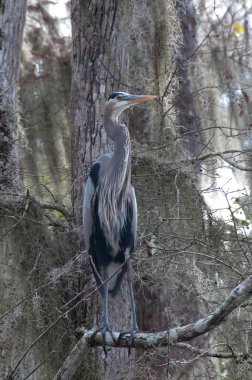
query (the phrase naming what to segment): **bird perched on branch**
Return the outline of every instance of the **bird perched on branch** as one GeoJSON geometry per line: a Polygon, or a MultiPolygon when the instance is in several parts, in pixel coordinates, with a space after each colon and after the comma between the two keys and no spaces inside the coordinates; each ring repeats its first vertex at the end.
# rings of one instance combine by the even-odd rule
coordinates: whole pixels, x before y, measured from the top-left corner
{"type": "Polygon", "coordinates": [[[130,345],[133,341],[134,333],[138,330],[129,258],[134,249],[137,229],[137,207],[134,189],[131,184],[131,148],[130,135],[126,125],[117,120],[121,112],[142,102],[152,101],[157,97],[148,95],[134,95],[123,92],[116,92],[110,95],[104,109],[104,126],[107,134],[114,143],[114,152],[101,155],[92,167],[85,186],[83,212],[84,236],[86,247],[90,256],[91,266],[100,291],[102,295],[104,312],[101,324],[95,334],[100,331],[103,336],[103,345],[105,353],[105,335],[108,330],[114,340],[109,323],[108,312],[108,293],[115,297],[119,289],[126,271],[129,287],[132,311],[132,328],[130,338],[130,345]]]}

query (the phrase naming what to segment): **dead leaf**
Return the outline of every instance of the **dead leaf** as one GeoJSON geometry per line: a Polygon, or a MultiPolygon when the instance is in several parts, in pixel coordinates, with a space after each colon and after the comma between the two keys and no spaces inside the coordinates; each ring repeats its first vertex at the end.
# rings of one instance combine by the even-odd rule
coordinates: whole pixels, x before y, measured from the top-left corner
{"type": "Polygon", "coordinates": [[[240,108],[239,117],[240,115],[240,117],[244,115],[244,112],[242,104],[238,103],[237,104],[240,108]]]}
{"type": "Polygon", "coordinates": [[[230,81],[234,78],[233,77],[232,73],[230,69],[228,69],[225,73],[224,79],[226,80],[224,81],[230,81]]]}
{"type": "Polygon", "coordinates": [[[249,98],[248,94],[244,91],[242,90],[243,97],[246,103],[249,103],[249,98]]]}

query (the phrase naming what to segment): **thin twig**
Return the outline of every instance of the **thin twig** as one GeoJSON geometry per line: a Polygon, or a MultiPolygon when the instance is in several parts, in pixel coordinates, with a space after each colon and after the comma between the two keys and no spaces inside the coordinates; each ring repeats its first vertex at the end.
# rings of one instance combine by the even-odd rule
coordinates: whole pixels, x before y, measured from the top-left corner
{"type": "Polygon", "coordinates": [[[193,52],[193,53],[183,60],[177,64],[174,70],[168,83],[165,88],[164,92],[161,98],[163,100],[166,95],[167,92],[174,77],[175,76],[178,69],[181,65],[192,58],[202,45],[209,36],[210,34],[213,30],[213,28],[211,28],[211,29],[200,43],[193,52]]]}

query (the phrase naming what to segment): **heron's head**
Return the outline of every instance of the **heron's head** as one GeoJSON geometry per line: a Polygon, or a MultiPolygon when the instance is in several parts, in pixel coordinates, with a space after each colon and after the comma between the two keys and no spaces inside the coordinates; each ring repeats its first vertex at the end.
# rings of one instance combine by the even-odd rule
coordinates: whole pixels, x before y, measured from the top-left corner
{"type": "Polygon", "coordinates": [[[156,99],[156,96],[146,95],[137,95],[131,94],[124,92],[114,92],[109,96],[108,101],[106,105],[106,109],[110,112],[113,119],[117,119],[121,112],[133,106],[143,102],[152,101],[156,99]]]}

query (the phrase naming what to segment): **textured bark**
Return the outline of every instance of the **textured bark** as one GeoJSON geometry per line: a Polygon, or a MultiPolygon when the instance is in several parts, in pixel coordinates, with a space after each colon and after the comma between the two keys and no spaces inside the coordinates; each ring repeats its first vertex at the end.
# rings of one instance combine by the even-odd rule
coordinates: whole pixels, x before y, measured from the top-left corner
{"type": "MultiPolygon", "coordinates": [[[[32,315],[32,303],[22,303],[8,314],[8,311],[31,291],[29,282],[27,282],[28,273],[31,269],[28,263],[31,263],[32,251],[30,251],[30,244],[33,244],[30,234],[34,233],[34,237],[42,230],[31,230],[27,222],[27,218],[22,217],[25,207],[26,201],[18,199],[17,202],[14,198],[10,201],[1,201],[0,226],[0,255],[1,259],[0,274],[0,291],[1,295],[0,312],[1,331],[0,336],[1,348],[0,379],[11,379],[13,374],[12,372],[14,367],[27,347],[31,344],[34,338],[34,327],[32,315]]],[[[18,378],[23,378],[36,364],[35,354],[32,350],[24,359],[16,369],[15,374],[18,378]]]]}
{"type": "Polygon", "coordinates": [[[194,52],[198,47],[196,37],[197,27],[197,23],[195,9],[191,1],[188,1],[185,9],[183,3],[178,3],[178,12],[181,22],[181,30],[182,28],[184,42],[181,48],[181,57],[179,58],[177,74],[179,77],[179,90],[177,95],[174,100],[174,104],[179,110],[177,118],[177,122],[179,126],[178,132],[181,136],[182,143],[188,154],[193,157],[197,156],[201,152],[202,146],[202,137],[198,130],[201,128],[200,121],[194,102],[189,101],[190,97],[191,87],[189,66],[192,66],[195,62],[194,52]]]}
{"type": "MultiPolygon", "coordinates": [[[[12,306],[17,299],[20,299],[27,289],[24,278],[24,273],[21,269],[22,265],[21,260],[21,250],[16,240],[20,231],[15,234],[13,224],[14,212],[11,217],[12,207],[8,200],[11,194],[20,189],[19,166],[17,149],[18,127],[18,102],[17,93],[19,74],[20,55],[24,24],[25,20],[26,0],[15,1],[13,0],[4,0],[0,2],[0,192],[1,209],[0,222],[0,255],[1,259],[0,272],[0,290],[1,296],[0,313],[1,315],[12,306]]],[[[1,334],[0,338],[1,344],[0,378],[7,378],[11,372],[13,364],[31,338],[29,332],[31,328],[30,322],[22,320],[21,309],[17,309],[9,317],[1,321],[1,334]],[[14,327],[14,334],[9,330],[14,327]]],[[[18,371],[21,374],[27,365],[27,361],[24,361],[18,371]]],[[[29,355],[28,359],[33,367],[34,361],[34,355],[29,355]]]]}
{"type": "Polygon", "coordinates": [[[4,0],[0,2],[0,93],[0,190],[11,190],[19,188],[20,184],[17,146],[18,126],[18,108],[17,93],[19,74],[19,70],[21,46],[25,19],[26,0],[16,1],[4,0]]]}

